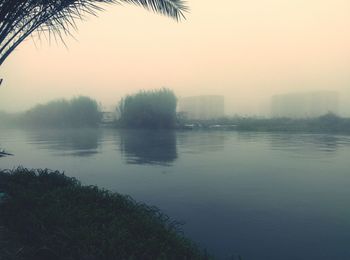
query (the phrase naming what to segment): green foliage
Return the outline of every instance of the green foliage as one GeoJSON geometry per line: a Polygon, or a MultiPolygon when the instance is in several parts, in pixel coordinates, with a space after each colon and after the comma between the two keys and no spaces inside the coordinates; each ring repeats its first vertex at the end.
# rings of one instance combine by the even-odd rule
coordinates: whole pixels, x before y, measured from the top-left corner
{"type": "Polygon", "coordinates": [[[76,179],[67,177],[63,173],[44,170],[30,170],[19,168],[13,171],[0,171],[0,192],[4,192],[7,197],[0,204],[0,221],[13,235],[17,243],[21,244],[23,248],[20,254],[24,259],[39,259],[38,255],[43,254],[43,249],[49,255],[49,259],[106,259],[209,259],[192,242],[183,237],[179,229],[179,225],[157,209],[134,201],[130,197],[100,189],[94,186],[82,186],[76,179]]]}
{"type": "Polygon", "coordinates": [[[50,102],[46,104],[42,105],[38,105],[31,109],[25,113],[20,121],[25,125],[36,126],[45,126],[52,127],[63,126],[61,127],[68,126],[74,127],[81,126],[96,126],[101,120],[101,113],[98,106],[97,102],[87,97],[81,97],[74,98],[68,101],[63,99],[50,102]]]}
{"type": "Polygon", "coordinates": [[[170,16],[177,20],[184,16],[183,13],[187,8],[182,0],[59,0],[61,1],[53,0],[0,0],[0,66],[6,59],[16,48],[20,44],[29,36],[34,32],[38,33],[39,38],[47,32],[49,38],[53,36],[57,39],[62,39],[63,35],[71,35],[71,29],[77,29],[76,20],[83,19],[87,14],[97,15],[97,11],[103,11],[102,4],[133,4],[138,5],[155,12],[170,16]]]}
{"type": "Polygon", "coordinates": [[[139,128],[174,128],[176,121],[176,113],[177,99],[173,91],[163,88],[164,89],[149,91],[141,91],[136,94],[127,96],[120,101],[117,109],[120,117],[118,122],[122,127],[139,128]]]}

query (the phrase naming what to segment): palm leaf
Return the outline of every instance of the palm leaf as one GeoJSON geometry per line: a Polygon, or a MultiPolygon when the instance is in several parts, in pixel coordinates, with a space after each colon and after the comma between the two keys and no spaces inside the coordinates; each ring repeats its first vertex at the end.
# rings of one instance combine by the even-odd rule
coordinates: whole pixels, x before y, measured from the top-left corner
{"type": "Polygon", "coordinates": [[[103,10],[103,5],[114,4],[132,4],[140,6],[154,12],[169,16],[178,21],[183,18],[187,8],[183,0],[0,0],[0,65],[4,62],[11,52],[24,40],[34,32],[37,32],[39,36],[43,33],[46,35],[57,37],[62,39],[63,35],[70,35],[71,29],[76,29],[75,21],[82,18],[86,15],[97,15],[97,12],[103,10]]]}

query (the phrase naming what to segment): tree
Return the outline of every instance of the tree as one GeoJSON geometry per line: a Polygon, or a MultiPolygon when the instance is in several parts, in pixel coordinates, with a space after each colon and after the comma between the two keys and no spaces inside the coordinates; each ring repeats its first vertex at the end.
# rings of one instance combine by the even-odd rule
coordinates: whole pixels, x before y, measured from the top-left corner
{"type": "Polygon", "coordinates": [[[178,20],[185,16],[182,14],[188,9],[182,0],[0,0],[0,66],[18,45],[34,32],[37,32],[39,36],[43,33],[47,33],[48,35],[63,40],[63,35],[70,35],[70,29],[76,29],[75,21],[82,18],[87,14],[96,15],[98,11],[104,10],[101,4],[121,4],[125,3],[138,5],[154,12],[169,16],[178,20]]]}
{"type": "Polygon", "coordinates": [[[26,112],[24,114],[21,121],[25,125],[33,126],[60,127],[73,127],[96,126],[100,123],[101,119],[101,113],[98,105],[96,101],[88,97],[79,96],[70,100],[60,99],[62,100],[55,100],[42,105],[38,105],[26,112]]]}
{"type": "Polygon", "coordinates": [[[173,91],[163,88],[164,89],[149,91],[141,91],[133,95],[128,95],[119,102],[117,109],[119,116],[119,124],[124,127],[139,128],[174,128],[176,121],[176,113],[177,99],[173,91]]]}

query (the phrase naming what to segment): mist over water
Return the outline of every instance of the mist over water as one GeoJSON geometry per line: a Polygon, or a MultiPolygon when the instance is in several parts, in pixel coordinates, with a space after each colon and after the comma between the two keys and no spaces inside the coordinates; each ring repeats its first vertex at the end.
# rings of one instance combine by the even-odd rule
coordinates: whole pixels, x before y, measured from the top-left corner
{"type": "Polygon", "coordinates": [[[185,223],[183,227],[185,234],[207,248],[220,259],[226,259],[232,255],[242,255],[244,259],[256,260],[261,259],[306,259],[346,259],[350,257],[350,251],[348,246],[350,226],[348,162],[350,154],[350,140],[349,136],[322,134],[301,134],[241,132],[211,131],[164,131],[99,129],[13,130],[0,129],[0,142],[3,147],[8,147],[16,156],[1,158],[0,168],[12,168],[20,165],[63,170],[70,176],[76,177],[85,184],[97,185],[115,191],[130,195],[135,199],[159,207],[172,217],[185,223]]]}
{"type": "Polygon", "coordinates": [[[62,44],[53,42],[49,43],[44,39],[24,42],[2,66],[0,73],[4,81],[0,90],[0,110],[23,111],[38,103],[42,103],[58,98],[69,98],[79,95],[89,96],[99,101],[108,110],[113,109],[121,97],[139,90],[166,87],[173,89],[178,97],[198,95],[224,95],[226,100],[226,114],[230,114],[270,116],[270,100],[273,95],[295,92],[304,92],[326,90],[338,92],[341,98],[341,113],[350,117],[350,80],[348,70],[350,63],[350,19],[347,11],[350,7],[350,2],[342,0],[278,1],[274,0],[258,1],[236,1],[224,0],[215,5],[212,1],[192,0],[188,2],[190,9],[185,21],[177,23],[165,17],[150,14],[146,11],[136,7],[109,6],[98,18],[89,17],[83,22],[77,22],[79,31],[74,34],[76,40],[65,36],[67,48],[62,44]]]}
{"type": "MultiPolygon", "coordinates": [[[[0,170],[19,167],[59,170],[87,185],[93,185],[133,197],[136,201],[159,207],[166,214],[183,223],[184,234],[219,259],[267,260],[350,260],[350,182],[349,169],[350,147],[350,0],[271,0],[231,1],[188,0],[190,12],[186,13],[186,19],[177,23],[166,17],[155,15],[135,6],[107,6],[97,19],[93,17],[77,22],[78,31],[71,37],[64,38],[65,44],[35,37],[22,43],[9,57],[0,70],[0,170]]],[[[0,199],[7,195],[0,189],[0,199]]]]}

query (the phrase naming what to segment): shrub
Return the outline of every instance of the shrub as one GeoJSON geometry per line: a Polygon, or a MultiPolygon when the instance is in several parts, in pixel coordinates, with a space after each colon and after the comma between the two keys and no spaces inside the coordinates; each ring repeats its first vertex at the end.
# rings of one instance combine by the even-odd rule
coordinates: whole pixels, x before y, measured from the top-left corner
{"type": "Polygon", "coordinates": [[[68,101],[64,99],[52,101],[46,104],[42,105],[38,105],[28,111],[23,115],[21,122],[26,125],[37,126],[55,126],[53,127],[62,126],[96,126],[101,120],[101,113],[98,105],[96,101],[88,97],[79,96],[68,101]]]}
{"type": "Polygon", "coordinates": [[[208,259],[194,244],[183,236],[179,229],[179,225],[157,209],[135,201],[129,197],[114,193],[92,186],[82,186],[75,178],[70,178],[59,172],[54,172],[46,170],[30,170],[19,168],[13,171],[0,171],[0,192],[4,192],[7,197],[0,205],[0,221],[13,235],[17,243],[20,242],[23,248],[20,254],[26,259],[38,259],[41,254],[48,254],[45,259],[105,259],[208,259]]]}
{"type": "Polygon", "coordinates": [[[119,113],[119,124],[124,127],[139,128],[174,128],[176,121],[176,111],[177,99],[173,91],[163,88],[164,89],[149,91],[141,91],[136,94],[127,96],[120,101],[117,109],[119,113]]]}

